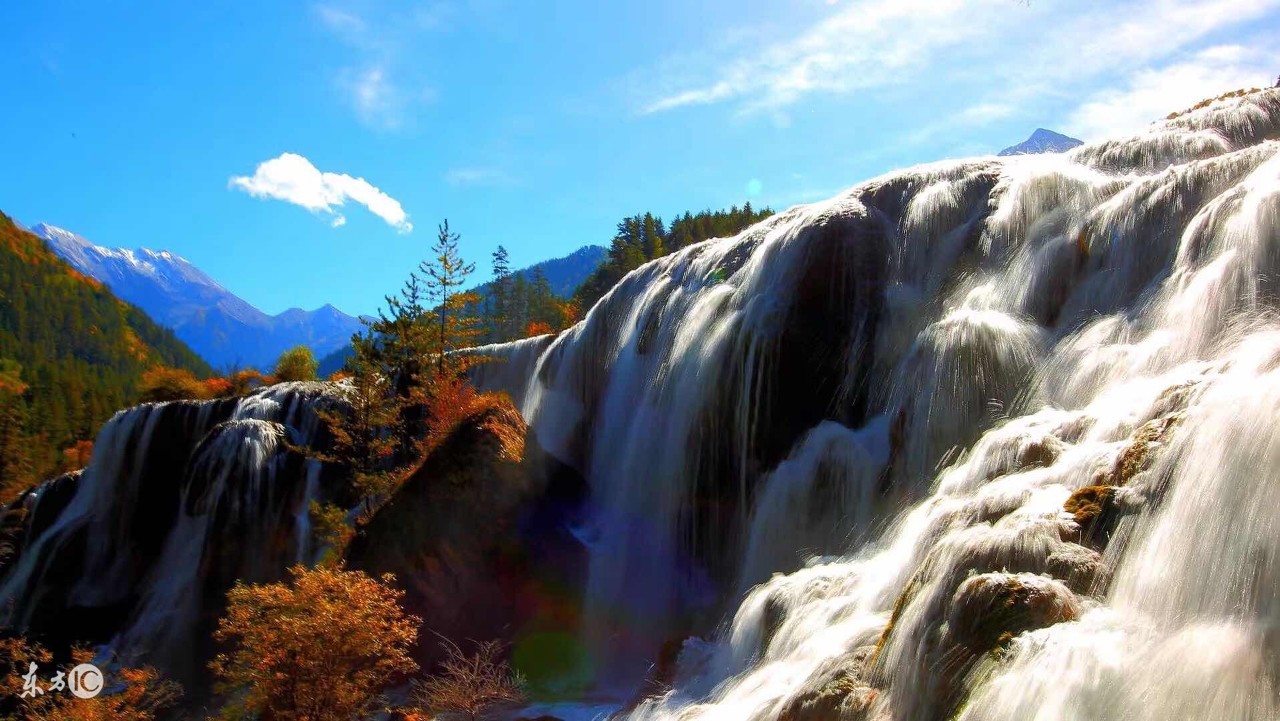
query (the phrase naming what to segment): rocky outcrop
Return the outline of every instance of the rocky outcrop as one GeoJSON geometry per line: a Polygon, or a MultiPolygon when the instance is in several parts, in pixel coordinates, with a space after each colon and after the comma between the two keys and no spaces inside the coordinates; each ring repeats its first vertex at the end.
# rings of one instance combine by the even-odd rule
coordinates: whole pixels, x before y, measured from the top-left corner
{"type": "Polygon", "coordinates": [[[810,678],[803,688],[784,705],[778,716],[778,721],[870,721],[889,718],[874,707],[881,692],[872,687],[867,670],[875,652],[874,645],[857,649],[852,653],[829,664],[827,668],[810,678]]]}
{"type": "Polygon", "coordinates": [[[150,663],[187,684],[189,695],[204,675],[208,631],[222,610],[227,588],[240,578],[253,582],[277,580],[289,565],[308,559],[310,547],[306,510],[313,499],[331,497],[345,479],[302,453],[302,446],[316,447],[325,436],[314,410],[337,399],[336,386],[320,383],[285,383],[260,389],[244,397],[211,401],[147,404],[119,412],[99,432],[88,468],[49,480],[24,494],[0,514],[0,630],[21,633],[59,652],[74,644],[110,643],[113,652],[150,663]]]}
{"type": "MultiPolygon", "coordinates": [[[[1184,409],[1189,399],[1192,385],[1180,385],[1165,393],[1159,402],[1168,412],[1141,425],[1133,434],[1117,456],[1109,471],[1098,475],[1093,484],[1076,489],[1064,503],[1063,510],[1071,516],[1078,528],[1079,543],[1101,551],[1109,544],[1122,518],[1142,510],[1142,502],[1152,500],[1135,493],[1124,493],[1121,489],[1152,469],[1159,452],[1167,443],[1170,435],[1184,417],[1184,409]]],[[[1163,486],[1157,478],[1155,483],[1147,484],[1157,497],[1163,486]]]]}
{"type": "Polygon", "coordinates": [[[496,637],[512,643],[518,660],[526,642],[531,648],[550,635],[565,637],[576,628],[584,558],[581,545],[567,530],[582,498],[581,479],[540,450],[514,406],[503,396],[489,400],[460,424],[410,475],[356,536],[348,550],[348,564],[373,574],[392,573],[405,591],[405,609],[424,620],[416,655],[428,665],[437,659],[440,638],[489,640],[496,637]]]}

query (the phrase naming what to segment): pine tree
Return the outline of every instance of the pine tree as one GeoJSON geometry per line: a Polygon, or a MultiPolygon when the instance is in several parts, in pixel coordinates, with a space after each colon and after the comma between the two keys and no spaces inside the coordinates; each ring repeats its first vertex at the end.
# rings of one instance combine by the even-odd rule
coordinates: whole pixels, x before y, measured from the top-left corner
{"type": "Polygon", "coordinates": [[[367,354],[357,352],[347,362],[349,390],[346,394],[344,408],[322,408],[317,413],[326,427],[331,438],[326,452],[318,455],[321,460],[342,465],[351,471],[354,484],[364,500],[366,516],[370,513],[377,502],[389,493],[394,482],[393,458],[398,446],[403,446],[401,401],[388,386],[387,379],[367,354]]]}
{"type": "Polygon", "coordinates": [[[501,342],[510,339],[509,330],[509,317],[511,302],[511,272],[508,253],[504,246],[499,245],[492,256],[492,268],[494,279],[491,286],[490,297],[492,301],[488,324],[491,342],[501,342]]]}
{"type": "Polygon", "coordinates": [[[551,289],[549,282],[542,267],[535,267],[532,272],[532,276],[530,284],[529,314],[530,326],[536,324],[540,327],[551,328],[558,325],[559,321],[554,294],[551,289]]]}
{"type": "Polygon", "coordinates": [[[426,293],[422,279],[417,273],[411,273],[398,296],[386,296],[387,309],[379,312],[379,318],[368,325],[368,334],[353,336],[353,347],[356,358],[367,364],[390,383],[389,393],[397,401],[397,418],[391,430],[398,439],[397,450],[400,462],[407,462],[416,455],[418,442],[425,434],[427,410],[421,392],[427,381],[425,364],[438,348],[430,326],[431,314],[425,304],[426,293]]]}
{"type": "Polygon", "coordinates": [[[450,232],[447,219],[439,226],[437,239],[432,249],[435,254],[433,262],[424,261],[419,268],[426,278],[427,296],[434,305],[434,327],[437,363],[437,372],[444,373],[449,352],[472,345],[478,333],[477,325],[474,318],[465,314],[465,306],[478,301],[474,293],[461,293],[460,289],[475,269],[475,264],[463,261],[459,249],[460,234],[450,232]]]}

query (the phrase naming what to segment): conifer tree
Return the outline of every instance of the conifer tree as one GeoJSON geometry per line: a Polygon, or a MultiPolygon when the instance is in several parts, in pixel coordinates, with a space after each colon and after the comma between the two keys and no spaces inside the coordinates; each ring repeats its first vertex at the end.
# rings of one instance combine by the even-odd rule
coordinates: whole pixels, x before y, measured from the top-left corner
{"type": "Polygon", "coordinates": [[[28,448],[31,441],[26,437],[27,405],[24,395],[29,388],[20,378],[20,367],[12,361],[0,360],[0,504],[6,504],[34,482],[34,471],[28,448]]]}
{"type": "Polygon", "coordinates": [[[492,303],[489,317],[490,341],[499,342],[509,339],[508,335],[511,300],[511,272],[508,253],[504,246],[499,245],[492,255],[492,268],[494,279],[491,286],[490,296],[492,303]]]}
{"type": "Polygon", "coordinates": [[[348,386],[343,407],[322,408],[316,412],[329,431],[330,441],[326,452],[318,455],[321,460],[342,465],[350,470],[354,486],[358,489],[365,505],[364,512],[369,515],[376,504],[391,492],[396,474],[393,467],[394,455],[404,442],[402,402],[388,386],[387,378],[367,355],[358,352],[347,361],[348,386]]]}
{"type": "Polygon", "coordinates": [[[426,294],[422,277],[412,272],[397,296],[386,296],[386,310],[380,310],[378,319],[368,324],[368,333],[352,337],[356,359],[369,365],[368,374],[369,379],[379,376],[389,382],[389,395],[395,400],[396,420],[390,429],[398,440],[397,451],[401,463],[407,462],[416,455],[416,443],[425,435],[426,411],[422,390],[426,382],[424,366],[437,349],[429,323],[431,315],[425,304],[426,294]]]}
{"type": "Polygon", "coordinates": [[[461,293],[461,288],[475,268],[474,263],[468,263],[461,257],[459,249],[460,234],[450,232],[447,219],[438,228],[437,240],[432,247],[434,258],[421,264],[420,269],[426,279],[427,296],[434,305],[433,333],[435,337],[435,354],[437,358],[437,372],[444,372],[447,358],[449,353],[472,344],[477,334],[475,319],[465,314],[465,306],[478,300],[474,293],[461,293]]]}

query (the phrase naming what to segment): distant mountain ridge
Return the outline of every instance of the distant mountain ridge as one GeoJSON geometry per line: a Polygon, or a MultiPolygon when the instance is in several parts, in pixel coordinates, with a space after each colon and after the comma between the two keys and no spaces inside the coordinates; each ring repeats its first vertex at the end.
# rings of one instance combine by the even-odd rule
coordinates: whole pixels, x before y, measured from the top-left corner
{"type": "MultiPolygon", "coordinates": [[[[511,273],[531,281],[536,270],[541,270],[554,294],[561,297],[570,297],[574,291],[607,257],[607,249],[597,245],[588,245],[577,249],[568,255],[539,262],[524,268],[515,270],[511,273]]],[[[473,289],[483,295],[493,286],[491,281],[473,289]]]]}
{"type": "Polygon", "coordinates": [[[224,369],[241,366],[270,367],[283,350],[298,345],[307,345],[320,357],[344,345],[362,323],[328,304],[310,312],[295,307],[272,317],[230,292],[189,261],[168,251],[100,247],[73,232],[41,222],[30,229],[58,255],[81,272],[107,285],[116,295],[142,308],[158,322],[174,330],[175,334],[213,366],[224,369]]]}
{"type": "Polygon", "coordinates": [[[102,423],[118,410],[136,402],[138,385],[145,371],[157,365],[188,370],[203,378],[212,372],[209,366],[169,329],[163,327],[137,306],[123,301],[104,284],[60,258],[45,241],[0,214],[0,496],[23,482],[34,482],[58,470],[61,452],[76,442],[92,439],[102,423]]]}
{"type": "MultiPolygon", "coordinates": [[[[553,293],[563,298],[570,297],[576,288],[592,274],[605,260],[608,252],[606,248],[596,245],[588,245],[577,249],[568,255],[539,262],[529,266],[512,271],[512,275],[518,275],[527,280],[531,280],[536,269],[541,269],[553,293]]],[[[345,344],[333,352],[319,359],[319,372],[323,377],[340,370],[352,353],[350,344],[345,344]]],[[[471,289],[483,297],[489,293],[492,287],[492,280],[471,289]]]]}
{"type": "Polygon", "coordinates": [[[1027,140],[1004,149],[997,154],[1001,156],[1006,156],[1064,152],[1073,148],[1083,145],[1083,141],[1043,128],[1037,128],[1027,140]]]}

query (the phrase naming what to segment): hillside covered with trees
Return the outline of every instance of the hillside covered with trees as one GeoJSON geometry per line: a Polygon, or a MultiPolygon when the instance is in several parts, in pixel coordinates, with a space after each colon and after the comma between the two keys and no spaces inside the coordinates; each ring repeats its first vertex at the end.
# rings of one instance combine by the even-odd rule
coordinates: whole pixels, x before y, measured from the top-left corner
{"type": "Polygon", "coordinates": [[[573,301],[584,309],[589,309],[625,275],[646,262],[679,250],[692,244],[715,238],[730,237],[773,214],[773,210],[767,207],[756,211],[748,201],[740,208],[736,205],[727,210],[705,210],[695,214],[687,212],[675,219],[668,228],[660,217],[645,213],[625,218],[618,223],[617,231],[610,245],[606,261],[574,292],[573,301]]]}
{"type": "Polygon", "coordinates": [[[506,249],[501,245],[492,256],[493,280],[478,289],[480,296],[478,312],[482,319],[483,339],[490,344],[558,331],[575,323],[626,274],[647,262],[707,239],[732,236],[773,214],[770,208],[755,210],[748,201],[740,208],[736,205],[727,210],[691,212],[678,216],[668,227],[662,218],[649,212],[624,218],[619,222],[604,259],[588,277],[567,298],[557,294],[551,281],[536,266],[528,272],[511,272],[506,249]]]}
{"type": "Polygon", "coordinates": [[[116,411],[135,402],[140,379],[148,369],[159,367],[181,368],[203,377],[210,375],[210,367],[176,337],[137,308],[118,299],[100,283],[79,273],[49,250],[42,239],[18,227],[9,217],[0,213],[0,489],[31,483],[64,467],[64,452],[75,467],[86,451],[83,442],[90,441],[102,423],[116,411]]]}

